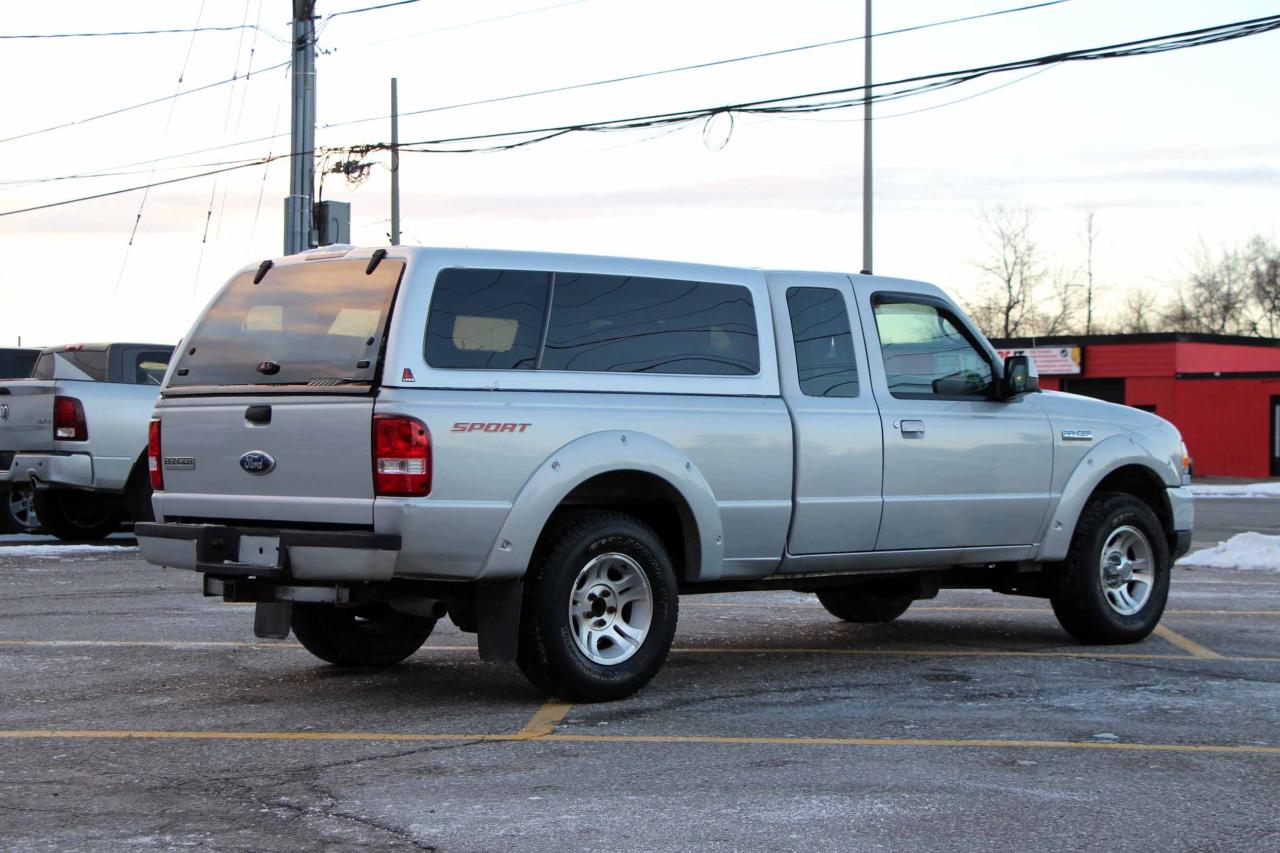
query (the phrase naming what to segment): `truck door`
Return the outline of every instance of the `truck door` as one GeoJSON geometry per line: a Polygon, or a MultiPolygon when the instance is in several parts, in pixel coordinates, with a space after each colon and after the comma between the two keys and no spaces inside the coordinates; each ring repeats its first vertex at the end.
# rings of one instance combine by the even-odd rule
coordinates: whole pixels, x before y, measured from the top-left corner
{"type": "Polygon", "coordinates": [[[771,295],[782,391],[793,421],[795,463],[793,515],[787,553],[799,555],[872,551],[875,546],[881,511],[881,427],[879,413],[867,382],[866,354],[853,295],[847,276],[818,274],[768,273],[771,295]]]}
{"type": "Polygon", "coordinates": [[[860,293],[864,330],[870,351],[878,354],[870,381],[881,412],[884,443],[884,508],[875,550],[887,550],[1024,545],[1035,543],[1049,502],[1053,449],[1050,423],[1033,393],[1000,402],[994,396],[994,355],[946,301],[921,293],[860,293]]]}

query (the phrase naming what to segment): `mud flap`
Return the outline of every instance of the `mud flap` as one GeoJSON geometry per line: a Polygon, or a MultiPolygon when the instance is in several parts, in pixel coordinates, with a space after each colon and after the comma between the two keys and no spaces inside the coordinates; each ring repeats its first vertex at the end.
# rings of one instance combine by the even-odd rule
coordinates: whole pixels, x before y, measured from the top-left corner
{"type": "Polygon", "coordinates": [[[288,637],[291,627],[291,602],[260,602],[255,604],[254,635],[260,638],[283,639],[288,637]]]}
{"type": "Polygon", "coordinates": [[[515,661],[518,643],[523,587],[522,581],[482,581],[476,584],[475,601],[479,656],[483,662],[508,662],[515,661]]]}

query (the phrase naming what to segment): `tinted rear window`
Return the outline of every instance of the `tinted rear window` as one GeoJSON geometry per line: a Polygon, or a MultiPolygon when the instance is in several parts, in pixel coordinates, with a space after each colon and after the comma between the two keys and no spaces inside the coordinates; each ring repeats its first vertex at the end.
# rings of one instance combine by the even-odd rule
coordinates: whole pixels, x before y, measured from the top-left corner
{"type": "Polygon", "coordinates": [[[470,269],[447,269],[439,274],[433,293],[427,331],[426,360],[432,367],[483,369],[533,369],[536,364],[539,343],[543,330],[550,272],[470,269]]]}
{"type": "Polygon", "coordinates": [[[759,371],[758,343],[753,304],[749,290],[742,286],[682,280],[586,274],[556,273],[554,282],[551,314],[541,368],[555,370],[716,375],[750,375],[759,371]]]}
{"type": "Polygon", "coordinates": [[[714,375],[749,375],[759,372],[758,338],[751,292],[744,286],[683,280],[540,271],[453,269],[440,272],[432,299],[426,342],[427,363],[436,368],[512,369],[714,375]]]}
{"type": "Polygon", "coordinates": [[[107,376],[107,352],[101,348],[92,350],[64,350],[45,352],[40,355],[32,374],[36,379],[61,379],[105,381],[107,376]]]}
{"type": "Polygon", "coordinates": [[[257,286],[252,271],[237,276],[216,298],[185,344],[170,384],[174,386],[365,384],[374,381],[380,345],[397,284],[404,269],[403,261],[383,260],[371,274],[366,274],[367,260],[333,260],[284,265],[270,269],[257,286]]]}
{"type": "Polygon", "coordinates": [[[786,293],[797,365],[798,381],[803,395],[814,397],[856,397],[860,388],[849,320],[843,295],[837,289],[805,287],[788,289],[786,293]]]}

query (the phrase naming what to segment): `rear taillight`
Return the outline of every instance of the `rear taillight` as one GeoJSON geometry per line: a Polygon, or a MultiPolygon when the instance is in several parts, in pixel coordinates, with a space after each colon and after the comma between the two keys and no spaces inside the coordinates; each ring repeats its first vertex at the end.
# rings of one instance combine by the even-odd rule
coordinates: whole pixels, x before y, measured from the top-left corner
{"type": "Polygon", "coordinates": [[[148,466],[151,484],[153,491],[163,491],[163,472],[161,462],[161,421],[157,419],[152,419],[149,424],[148,439],[148,466]]]}
{"type": "Polygon", "coordinates": [[[62,441],[84,441],[88,439],[87,426],[83,406],[80,400],[70,397],[56,396],[54,402],[54,439],[62,441]]]}
{"type": "Polygon", "coordinates": [[[373,470],[375,493],[382,496],[424,496],[430,492],[432,473],[430,439],[425,423],[413,418],[390,415],[375,415],[373,419],[373,470]]]}

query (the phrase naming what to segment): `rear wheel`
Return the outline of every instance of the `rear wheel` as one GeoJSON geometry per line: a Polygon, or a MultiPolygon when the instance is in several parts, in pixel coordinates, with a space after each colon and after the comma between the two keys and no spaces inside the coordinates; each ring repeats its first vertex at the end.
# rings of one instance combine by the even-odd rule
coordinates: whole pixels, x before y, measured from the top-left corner
{"type": "Polygon", "coordinates": [[[330,663],[347,666],[388,666],[398,663],[411,655],[423,645],[433,630],[437,620],[398,612],[383,604],[339,608],[331,604],[294,604],[292,611],[292,630],[299,642],[315,656],[330,663]]]}
{"type": "Polygon", "coordinates": [[[40,524],[35,508],[34,491],[29,488],[14,488],[3,495],[3,500],[0,504],[0,532],[9,533],[34,533],[39,530],[40,524]]]}
{"type": "Polygon", "coordinates": [[[1167,599],[1171,569],[1168,545],[1158,518],[1146,504],[1129,494],[1104,494],[1089,503],[1082,514],[1051,602],[1061,626],[1080,642],[1090,644],[1114,644],[1138,642],[1150,634],[1159,622],[1167,599]]]}
{"type": "Polygon", "coordinates": [[[119,528],[118,497],[101,493],[51,489],[47,490],[37,490],[34,494],[34,506],[42,527],[47,532],[64,541],[94,542],[102,540],[119,528]]]}
{"type": "Polygon", "coordinates": [[[647,525],[628,515],[612,512],[582,514],[559,529],[549,544],[535,559],[526,577],[517,662],[528,679],[545,693],[576,702],[611,701],[633,694],[654,676],[665,660],[675,633],[678,613],[678,590],[671,561],[659,537],[647,525]]]}
{"type": "Polygon", "coordinates": [[[815,592],[819,601],[828,612],[844,621],[856,623],[887,623],[902,615],[915,600],[914,584],[911,588],[896,584],[867,584],[821,589],[815,592]]]}

